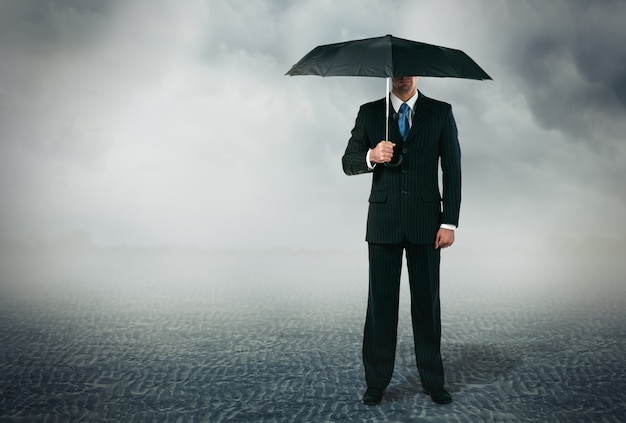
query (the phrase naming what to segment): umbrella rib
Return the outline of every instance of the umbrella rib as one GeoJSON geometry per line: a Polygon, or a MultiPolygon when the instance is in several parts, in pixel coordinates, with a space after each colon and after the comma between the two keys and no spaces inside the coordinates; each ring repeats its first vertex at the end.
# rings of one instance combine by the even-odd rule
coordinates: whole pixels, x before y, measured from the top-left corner
{"type": "Polygon", "coordinates": [[[337,54],[333,55],[330,61],[329,60],[323,75],[324,77],[327,76],[328,73],[335,63],[337,59],[337,54]]]}
{"type": "Polygon", "coordinates": [[[457,78],[459,76],[459,72],[457,67],[454,62],[450,56],[449,51],[452,49],[446,48],[441,48],[442,53],[444,54],[450,63],[451,67],[454,69],[455,75],[457,78]]]}

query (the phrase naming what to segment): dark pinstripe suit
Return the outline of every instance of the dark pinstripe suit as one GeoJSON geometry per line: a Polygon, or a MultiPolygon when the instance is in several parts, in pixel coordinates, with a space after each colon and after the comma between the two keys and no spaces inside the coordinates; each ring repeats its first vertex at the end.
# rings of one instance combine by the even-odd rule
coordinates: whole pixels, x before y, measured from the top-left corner
{"type": "Polygon", "coordinates": [[[411,308],[417,365],[423,386],[428,389],[443,387],[444,376],[440,350],[441,331],[439,293],[439,271],[440,249],[434,250],[435,235],[442,223],[458,225],[461,196],[461,177],[460,152],[456,126],[450,105],[427,97],[420,92],[414,108],[413,122],[406,141],[402,141],[396,119],[389,117],[389,139],[396,144],[395,152],[403,155],[403,163],[397,167],[376,166],[372,172],[366,165],[366,153],[385,138],[385,103],[384,99],[362,105],[344,155],[342,159],[344,172],[349,175],[373,173],[372,187],[369,199],[366,240],[369,244],[370,276],[368,307],[364,333],[363,358],[368,387],[385,388],[391,380],[395,358],[400,278],[403,251],[406,251],[411,291],[411,308]],[[440,165],[443,173],[443,201],[440,194],[438,170],[440,165]]]}

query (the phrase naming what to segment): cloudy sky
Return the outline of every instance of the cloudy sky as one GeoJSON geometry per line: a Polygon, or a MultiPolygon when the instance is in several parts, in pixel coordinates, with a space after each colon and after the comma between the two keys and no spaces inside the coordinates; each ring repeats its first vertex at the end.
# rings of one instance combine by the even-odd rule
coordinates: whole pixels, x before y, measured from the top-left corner
{"type": "Polygon", "coordinates": [[[287,77],[284,72],[316,45],[388,34],[465,50],[494,78],[493,82],[420,78],[419,87],[424,94],[453,104],[463,152],[464,187],[462,211],[456,242],[462,248],[568,248],[623,249],[626,237],[626,142],[626,31],[623,24],[626,8],[624,1],[526,0],[385,1],[381,0],[203,0],[108,1],[84,0],[4,0],[0,8],[0,242],[37,243],[79,238],[100,246],[198,246],[240,248],[287,247],[358,247],[363,245],[370,176],[344,176],[340,161],[360,104],[384,96],[384,79],[370,78],[287,77]]]}

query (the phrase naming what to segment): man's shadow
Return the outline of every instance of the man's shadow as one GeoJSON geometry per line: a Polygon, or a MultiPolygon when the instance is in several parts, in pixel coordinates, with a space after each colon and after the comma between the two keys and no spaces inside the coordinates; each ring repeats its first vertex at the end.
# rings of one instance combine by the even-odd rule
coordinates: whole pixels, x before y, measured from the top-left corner
{"type": "MultiPolygon", "coordinates": [[[[442,346],[442,355],[446,378],[446,387],[452,395],[459,393],[468,388],[492,384],[508,378],[510,373],[523,362],[523,358],[520,352],[510,346],[495,344],[481,344],[453,343],[442,346]]],[[[390,400],[401,401],[411,399],[421,392],[421,383],[415,365],[415,359],[412,351],[404,351],[410,356],[398,370],[405,373],[405,377],[399,376],[397,381],[388,387],[385,397],[390,400]]]]}

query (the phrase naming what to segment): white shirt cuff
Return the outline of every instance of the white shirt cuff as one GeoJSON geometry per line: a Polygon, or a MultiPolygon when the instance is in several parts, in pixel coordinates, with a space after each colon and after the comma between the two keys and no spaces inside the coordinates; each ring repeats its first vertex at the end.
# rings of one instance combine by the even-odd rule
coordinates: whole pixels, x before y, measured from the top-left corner
{"type": "Polygon", "coordinates": [[[456,225],[448,224],[441,224],[440,227],[444,229],[453,230],[457,229],[457,227],[456,225]]]}
{"type": "Polygon", "coordinates": [[[372,170],[376,166],[375,162],[374,164],[371,163],[370,158],[371,149],[367,151],[366,158],[366,163],[368,167],[368,169],[372,170]]]}

